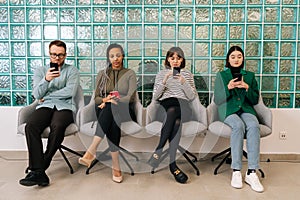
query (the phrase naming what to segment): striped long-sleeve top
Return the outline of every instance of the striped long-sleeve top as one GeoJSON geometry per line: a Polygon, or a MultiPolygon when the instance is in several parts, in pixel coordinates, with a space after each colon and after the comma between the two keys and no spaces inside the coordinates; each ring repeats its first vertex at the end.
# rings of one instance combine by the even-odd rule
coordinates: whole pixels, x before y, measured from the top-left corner
{"type": "Polygon", "coordinates": [[[192,73],[185,69],[181,69],[180,75],[184,77],[186,81],[182,84],[181,83],[179,79],[175,79],[172,75],[170,76],[169,77],[165,84],[163,84],[163,81],[166,74],[170,73],[173,69],[164,69],[159,72],[156,76],[155,81],[153,93],[153,99],[161,101],[162,100],[173,97],[187,100],[191,101],[194,99],[197,92],[196,91],[195,85],[192,73]]]}

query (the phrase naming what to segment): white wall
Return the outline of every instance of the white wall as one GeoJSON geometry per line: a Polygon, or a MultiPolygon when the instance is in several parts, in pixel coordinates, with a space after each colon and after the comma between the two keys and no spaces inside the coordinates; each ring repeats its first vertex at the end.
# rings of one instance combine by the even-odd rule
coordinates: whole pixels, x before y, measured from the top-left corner
{"type": "MultiPolygon", "coordinates": [[[[261,153],[268,154],[300,154],[300,109],[272,109],[273,117],[273,134],[261,140],[261,153]],[[287,132],[287,136],[286,140],[279,140],[279,132],[283,130],[287,132]]],[[[20,107],[0,107],[0,123],[1,127],[0,142],[0,150],[27,150],[25,137],[17,134],[17,114],[20,107]]],[[[152,151],[157,143],[157,138],[151,138],[141,139],[126,137],[120,142],[123,144],[130,150],[137,151],[152,151]]],[[[89,138],[82,136],[76,136],[72,137],[67,137],[64,142],[67,145],[77,150],[85,150],[85,148],[90,142],[89,138]]],[[[218,152],[228,146],[228,139],[219,139],[217,143],[212,150],[212,152],[218,152]]],[[[192,152],[199,152],[203,141],[203,137],[197,137],[190,149],[192,152]]]]}

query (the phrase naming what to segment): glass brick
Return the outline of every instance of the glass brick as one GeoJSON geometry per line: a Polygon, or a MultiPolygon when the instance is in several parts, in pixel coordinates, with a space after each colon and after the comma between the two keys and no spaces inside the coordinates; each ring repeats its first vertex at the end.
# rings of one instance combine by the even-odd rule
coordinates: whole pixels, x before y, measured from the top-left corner
{"type": "Polygon", "coordinates": [[[263,3],[261,1],[263,0],[247,0],[247,4],[259,4],[259,5],[263,3]]]}
{"type": "MultiPolygon", "coordinates": [[[[67,56],[71,57],[69,56],[75,56],[75,42],[66,42],[67,50],[67,56]]],[[[48,48],[47,46],[47,50],[48,52],[48,48]]]]}
{"type": "Polygon", "coordinates": [[[248,40],[255,39],[261,39],[261,26],[259,25],[247,25],[247,32],[246,30],[247,38],[248,40]]]}
{"type": "Polygon", "coordinates": [[[213,11],[213,22],[226,22],[227,20],[227,9],[225,8],[214,8],[213,11]]]}
{"type": "Polygon", "coordinates": [[[95,71],[97,73],[102,70],[106,68],[107,67],[107,63],[106,59],[104,60],[96,60],[94,61],[95,71]]]}
{"type": "Polygon", "coordinates": [[[130,42],[129,44],[128,42],[128,48],[127,46],[128,52],[128,56],[142,56],[142,50],[141,43],[134,43],[130,42]]]}
{"type": "Polygon", "coordinates": [[[65,23],[75,22],[75,10],[73,9],[68,9],[62,8],[60,11],[60,22],[65,23]]]}
{"type": "MultiPolygon", "coordinates": [[[[9,106],[11,103],[11,99],[10,92],[2,92],[1,90],[0,95],[0,105],[3,106],[9,106]]],[[[0,82],[1,84],[1,79],[0,78],[0,82]]],[[[1,85],[0,86],[1,88],[1,85]]]]}
{"type": "Polygon", "coordinates": [[[162,25],[161,30],[161,35],[162,39],[175,39],[175,35],[176,31],[175,26],[162,25]]]}
{"type": "Polygon", "coordinates": [[[128,8],[127,13],[127,22],[141,22],[142,13],[141,9],[137,8],[128,8]]]}
{"type": "Polygon", "coordinates": [[[41,5],[41,0],[27,0],[26,3],[27,1],[27,5],[41,5]]]}
{"type": "Polygon", "coordinates": [[[275,67],[279,65],[277,65],[277,60],[271,59],[273,60],[268,59],[264,59],[263,62],[263,72],[262,72],[263,74],[268,73],[277,73],[277,68],[275,67]]]}
{"type": "Polygon", "coordinates": [[[226,39],[227,31],[226,26],[220,25],[213,25],[213,34],[212,38],[215,39],[226,39]]]}
{"type": "Polygon", "coordinates": [[[297,76],[296,79],[296,91],[300,91],[300,76],[297,76]]]}
{"type": "Polygon", "coordinates": [[[194,0],[179,0],[179,4],[182,5],[192,5],[193,1],[194,0]]]}
{"type": "Polygon", "coordinates": [[[125,3],[125,0],[110,0],[111,4],[116,5],[120,5],[125,3]]]}
{"type": "Polygon", "coordinates": [[[167,52],[171,47],[175,46],[175,43],[171,42],[163,42],[161,45],[161,53],[163,62],[160,63],[164,63],[165,57],[167,52]]]}
{"type": "Polygon", "coordinates": [[[230,4],[244,4],[244,1],[246,0],[230,0],[230,4]]]}
{"type": "Polygon", "coordinates": [[[158,39],[159,37],[158,30],[158,26],[145,25],[145,29],[144,27],[145,31],[144,31],[145,33],[145,39],[158,39]]]}
{"type": "Polygon", "coordinates": [[[17,92],[13,92],[13,105],[16,106],[23,106],[27,104],[26,93],[17,92]]]}
{"type": "Polygon", "coordinates": [[[212,0],[195,0],[195,4],[198,5],[209,5],[211,1],[212,0]]]}
{"type": "Polygon", "coordinates": [[[177,2],[175,0],[162,0],[161,4],[171,5],[172,3],[173,5],[177,2]]]}
{"type": "Polygon", "coordinates": [[[283,93],[285,94],[279,94],[278,103],[278,107],[281,108],[292,108],[293,100],[293,94],[289,94],[283,93]]]}
{"type": "Polygon", "coordinates": [[[41,26],[39,25],[29,25],[28,27],[27,25],[27,30],[28,28],[27,33],[28,39],[42,39],[42,35],[41,26]]]}
{"type": "MultiPolygon", "coordinates": [[[[191,42],[179,42],[178,45],[183,51],[186,59],[186,62],[188,62],[187,56],[188,57],[192,57],[193,53],[193,49],[192,46],[193,48],[193,43],[191,42]]],[[[187,63],[186,64],[187,67],[187,63]]]]}
{"type": "Polygon", "coordinates": [[[91,30],[91,26],[77,26],[77,39],[91,39],[91,32],[92,34],[91,30]]]}
{"type": "Polygon", "coordinates": [[[245,12],[244,14],[244,9],[240,8],[232,8],[228,11],[230,11],[229,16],[230,19],[228,20],[231,22],[244,22],[244,18],[245,12]]]}
{"type": "Polygon", "coordinates": [[[260,51],[261,47],[260,42],[246,42],[246,47],[247,51],[245,52],[245,56],[260,56],[260,51]]]}
{"type": "Polygon", "coordinates": [[[25,43],[19,42],[13,42],[12,44],[11,42],[12,48],[12,55],[15,56],[25,56],[26,54],[26,47],[25,43]]]}
{"type": "Polygon", "coordinates": [[[75,27],[73,26],[60,26],[60,31],[59,31],[61,35],[61,38],[64,39],[75,39],[75,27]]]}
{"type": "Polygon", "coordinates": [[[79,68],[79,72],[82,73],[91,73],[92,71],[92,60],[88,59],[78,59],[78,62],[77,67],[79,68]]]}
{"type": "Polygon", "coordinates": [[[64,5],[74,5],[76,0],[60,0],[61,3],[59,4],[64,5]]]}
{"type": "Polygon", "coordinates": [[[209,22],[210,18],[210,9],[208,8],[196,8],[196,17],[195,22],[209,22]]]}
{"type": "Polygon", "coordinates": [[[24,5],[24,1],[22,0],[10,0],[9,3],[10,1],[10,5],[24,5]]]}
{"type": "Polygon", "coordinates": [[[226,55],[226,51],[225,53],[226,48],[226,44],[224,43],[219,43],[213,42],[212,45],[212,50],[211,48],[212,53],[211,51],[212,56],[222,56],[226,55]]]}
{"type": "Polygon", "coordinates": [[[295,65],[294,60],[280,60],[279,73],[282,74],[291,74],[295,72],[295,65]]]}
{"type": "Polygon", "coordinates": [[[217,4],[215,5],[222,4],[226,4],[227,2],[227,0],[213,0],[213,4],[217,4]]]}
{"type": "MultiPolygon", "coordinates": [[[[209,60],[203,60],[205,59],[197,60],[199,59],[195,60],[195,73],[197,74],[201,74],[206,73],[206,75],[209,71],[209,60]]],[[[197,89],[199,89],[198,86],[197,89]]]]}
{"type": "Polygon", "coordinates": [[[276,7],[269,7],[265,8],[265,22],[279,22],[279,9],[276,7]]]}
{"type": "Polygon", "coordinates": [[[44,8],[43,14],[44,20],[42,21],[47,22],[56,22],[58,21],[57,17],[58,19],[58,9],[54,8],[44,8]]]}
{"type": "Polygon", "coordinates": [[[102,57],[106,58],[106,51],[108,44],[105,42],[101,43],[94,43],[94,47],[93,52],[94,52],[94,56],[98,57],[102,57]]]}
{"type": "Polygon", "coordinates": [[[90,76],[82,76],[81,74],[80,79],[80,84],[83,90],[94,90],[94,88],[92,88],[92,77],[90,76]]]}
{"type": "Polygon", "coordinates": [[[263,76],[262,79],[262,86],[261,90],[264,91],[276,91],[277,85],[277,77],[267,76],[263,76]]]}
{"type": "Polygon", "coordinates": [[[10,64],[9,59],[0,59],[0,73],[9,73],[10,71],[10,64]]]}
{"type": "Polygon", "coordinates": [[[145,2],[146,3],[144,4],[155,5],[159,4],[159,0],[144,0],[145,2]]]}
{"type": "Polygon", "coordinates": [[[142,38],[142,26],[136,26],[128,25],[127,28],[128,28],[127,35],[127,39],[133,39],[137,40],[142,38]]]}
{"type": "Polygon", "coordinates": [[[39,42],[31,42],[28,44],[29,52],[29,56],[42,56],[42,44],[39,42]]]}
{"type": "Polygon", "coordinates": [[[296,93],[295,96],[295,108],[300,108],[300,94],[298,93],[296,93]]]}
{"type": "Polygon", "coordinates": [[[282,0],[282,3],[287,5],[296,4],[297,4],[297,1],[299,0],[282,0]]]}
{"type": "Polygon", "coordinates": [[[25,22],[25,10],[22,8],[12,8],[11,11],[11,22],[22,23],[20,22],[25,22]]]}
{"type": "Polygon", "coordinates": [[[187,39],[192,40],[193,36],[192,33],[193,35],[193,27],[191,26],[184,26],[182,25],[178,27],[179,31],[177,32],[179,40],[180,39],[187,39]]]}
{"type": "Polygon", "coordinates": [[[164,22],[176,22],[176,9],[174,8],[162,8],[161,11],[161,21],[164,22]]]}
{"type": "Polygon", "coordinates": [[[282,25],[280,30],[281,32],[281,38],[284,39],[291,39],[295,40],[296,38],[296,28],[295,26],[283,25],[282,25]]]}
{"type": "Polygon", "coordinates": [[[279,90],[282,91],[292,91],[293,89],[293,87],[294,77],[288,77],[282,76],[280,77],[279,78],[279,90]]]}
{"type": "Polygon", "coordinates": [[[9,29],[7,25],[0,25],[0,40],[5,40],[9,38],[9,34],[7,33],[9,33],[9,29]]]}
{"type": "Polygon", "coordinates": [[[110,34],[112,39],[124,39],[125,37],[125,28],[124,26],[114,25],[112,26],[111,27],[111,34],[110,34]]]}
{"type": "Polygon", "coordinates": [[[8,76],[4,76],[0,75],[0,89],[10,89],[10,77],[8,76]]]}
{"type": "Polygon", "coordinates": [[[179,22],[182,22],[189,23],[193,22],[194,17],[193,16],[193,9],[187,8],[183,8],[179,9],[179,22]]]}
{"type": "Polygon", "coordinates": [[[128,4],[134,5],[138,5],[142,3],[141,0],[128,0],[128,4]]]}
{"type": "Polygon", "coordinates": [[[98,5],[96,4],[104,5],[102,4],[107,4],[108,1],[106,0],[96,0],[92,1],[94,2],[94,4],[98,5]]]}
{"type": "Polygon", "coordinates": [[[25,59],[12,59],[12,71],[15,73],[24,73],[28,72],[26,70],[26,63],[25,59]]]}
{"type": "Polygon", "coordinates": [[[93,35],[94,39],[107,39],[109,37],[108,34],[108,26],[102,25],[104,26],[94,26],[94,33],[93,35]]]}
{"type": "Polygon", "coordinates": [[[29,8],[31,9],[26,8],[28,9],[27,12],[27,22],[37,23],[42,21],[41,18],[41,11],[42,10],[38,9],[29,8]]]}
{"type": "Polygon", "coordinates": [[[157,8],[145,8],[145,22],[158,22],[159,16],[159,9],[157,8]]]}
{"type": "Polygon", "coordinates": [[[91,43],[79,43],[77,44],[78,52],[78,56],[91,56],[91,43]]]}
{"type": "Polygon", "coordinates": [[[107,21],[107,16],[108,10],[105,8],[94,8],[94,14],[93,16],[94,22],[107,22],[108,20],[107,21]]]}
{"type": "Polygon", "coordinates": [[[91,2],[91,0],[77,0],[77,4],[80,5],[89,5],[91,2]]]}
{"type": "Polygon", "coordinates": [[[6,8],[0,8],[0,22],[4,22],[2,23],[8,22],[8,9],[6,8]]]}
{"type": "Polygon", "coordinates": [[[294,56],[295,54],[295,43],[289,42],[283,42],[282,41],[280,50],[281,52],[281,56],[285,57],[294,56]]]}
{"type": "Polygon", "coordinates": [[[209,43],[202,43],[199,42],[195,43],[195,56],[204,57],[208,57],[209,55],[209,43]]]}
{"type": "Polygon", "coordinates": [[[55,25],[56,26],[46,25],[44,27],[44,39],[50,39],[48,40],[57,39],[58,37],[58,32],[57,28],[59,28],[55,25]]]}
{"type": "Polygon", "coordinates": [[[91,22],[91,9],[87,8],[79,8],[77,11],[77,21],[80,22],[91,22]]]}
{"type": "Polygon", "coordinates": [[[7,5],[8,1],[9,0],[1,0],[0,3],[0,5],[7,5]]]}
{"type": "Polygon", "coordinates": [[[243,39],[244,26],[231,26],[229,27],[230,35],[230,39],[243,39]]]}
{"type": "Polygon", "coordinates": [[[278,54],[278,44],[274,42],[264,42],[263,45],[263,55],[265,56],[269,56],[276,57],[278,54]]]}
{"type": "Polygon", "coordinates": [[[276,106],[277,95],[273,93],[262,93],[262,95],[263,101],[266,106],[270,108],[275,108],[276,106]]]}
{"type": "Polygon", "coordinates": [[[28,77],[28,90],[32,90],[33,86],[33,75],[29,76],[28,77]]]}
{"type": "Polygon", "coordinates": [[[250,22],[261,22],[262,12],[261,8],[248,8],[247,13],[247,21],[250,22]]]}
{"type": "Polygon", "coordinates": [[[246,64],[245,62],[246,68],[246,69],[252,72],[256,73],[260,73],[260,60],[246,59],[246,64]]]}
{"type": "Polygon", "coordinates": [[[200,26],[196,26],[196,34],[195,32],[196,36],[195,34],[196,39],[209,39],[210,27],[209,25],[204,25],[202,26],[198,25],[200,26]]]}
{"type": "Polygon", "coordinates": [[[279,29],[277,25],[265,25],[264,28],[264,39],[278,39],[278,29],[279,29]]]}
{"type": "Polygon", "coordinates": [[[13,76],[13,84],[12,82],[13,89],[26,89],[27,81],[27,80],[26,76],[13,76]]]}
{"type": "Polygon", "coordinates": [[[143,56],[153,56],[155,57],[159,55],[159,50],[158,43],[144,43],[144,49],[145,55],[143,56]]]}
{"type": "Polygon", "coordinates": [[[28,59],[28,68],[29,66],[28,70],[29,74],[34,74],[34,73],[36,69],[37,68],[43,66],[43,64],[42,59],[28,59]]]}
{"type": "Polygon", "coordinates": [[[125,17],[124,19],[125,13],[125,9],[121,8],[112,8],[111,10],[110,17],[110,21],[113,22],[125,22],[125,17]]]}
{"type": "Polygon", "coordinates": [[[296,18],[297,12],[295,8],[282,8],[281,17],[281,21],[284,22],[291,22],[295,23],[296,22],[296,18]]]}

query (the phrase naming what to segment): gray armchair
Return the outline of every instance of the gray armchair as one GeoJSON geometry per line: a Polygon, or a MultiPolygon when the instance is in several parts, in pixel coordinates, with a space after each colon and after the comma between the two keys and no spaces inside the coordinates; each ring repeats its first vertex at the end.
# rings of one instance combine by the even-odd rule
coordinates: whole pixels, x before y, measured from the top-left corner
{"type": "MultiPolygon", "coordinates": [[[[95,134],[98,121],[97,120],[95,108],[94,97],[95,93],[94,92],[90,100],[89,104],[80,109],[77,116],[77,120],[79,124],[80,128],[80,133],[93,137],[95,134]]],[[[129,135],[133,135],[142,131],[142,119],[143,107],[139,100],[138,96],[136,93],[136,98],[137,100],[134,105],[135,112],[137,119],[137,121],[129,121],[121,123],[121,136],[123,137],[129,135]]],[[[131,175],[134,175],[134,172],[132,168],[122,153],[123,152],[127,153],[133,157],[138,161],[138,157],[133,154],[122,147],[118,147],[120,148],[120,155],[130,170],[131,171],[131,175]]],[[[99,155],[97,155],[97,158],[86,171],[86,174],[89,174],[90,169],[98,162],[100,158],[109,152],[109,148],[108,148],[99,155]]]]}
{"type": "MultiPolygon", "coordinates": [[[[231,128],[227,125],[219,120],[218,115],[217,106],[214,102],[214,97],[212,97],[212,100],[210,104],[207,108],[208,116],[208,123],[209,121],[208,132],[209,134],[213,134],[219,137],[230,138],[231,132],[231,128]]],[[[272,132],[272,115],[271,111],[268,107],[267,108],[263,102],[262,96],[260,94],[258,104],[254,106],[260,125],[260,132],[261,138],[270,135],[272,132]]],[[[229,164],[231,163],[231,157],[230,159],[231,151],[230,147],[223,151],[214,156],[213,156],[211,160],[213,161],[217,158],[225,154],[225,156],[223,159],[215,169],[214,172],[215,176],[218,172],[218,170],[222,165],[225,161],[229,164]]],[[[243,154],[246,159],[247,157],[247,152],[243,150],[243,154]]],[[[264,177],[264,173],[260,168],[259,170],[261,173],[262,177],[264,177]]]]}
{"type": "MultiPolygon", "coordinates": [[[[25,131],[26,121],[34,111],[35,110],[39,100],[35,100],[33,103],[20,109],[18,113],[18,123],[17,133],[20,134],[25,135],[25,131]]],[[[60,152],[69,167],[71,175],[72,173],[73,175],[74,171],[63,150],[65,150],[76,155],[81,156],[83,156],[81,154],[63,145],[61,145],[59,149],[60,152]]],[[[77,111],[82,107],[84,106],[84,101],[83,92],[81,86],[79,86],[77,90],[76,96],[74,98],[75,103],[77,110],[77,111]]],[[[76,119],[75,121],[76,122],[71,124],[66,128],[65,133],[65,137],[73,135],[75,135],[79,130],[76,119]]],[[[48,138],[50,131],[50,127],[48,127],[43,131],[42,136],[42,138],[48,138]]],[[[26,169],[26,174],[28,171],[28,169],[26,169]]]]}
{"type": "MultiPolygon", "coordinates": [[[[191,103],[192,111],[192,115],[191,120],[182,124],[182,130],[181,137],[188,137],[192,138],[198,135],[205,134],[207,130],[207,115],[206,108],[200,103],[198,94],[191,103]]],[[[146,109],[146,124],[145,128],[148,134],[156,136],[160,136],[160,132],[162,128],[163,124],[162,122],[164,118],[165,112],[161,105],[153,99],[146,109]]],[[[197,157],[194,155],[181,145],[180,144],[178,149],[181,153],[192,166],[195,170],[197,175],[201,175],[199,170],[193,163],[197,161],[197,157]]],[[[163,152],[161,160],[166,159],[168,149],[163,152]]],[[[152,169],[151,173],[154,173],[154,169],[152,169]]]]}

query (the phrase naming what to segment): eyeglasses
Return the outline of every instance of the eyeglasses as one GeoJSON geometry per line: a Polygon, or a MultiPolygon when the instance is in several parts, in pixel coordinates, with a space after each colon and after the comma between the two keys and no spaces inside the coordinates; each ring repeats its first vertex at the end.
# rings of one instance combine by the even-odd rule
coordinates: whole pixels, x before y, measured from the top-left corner
{"type": "Polygon", "coordinates": [[[50,53],[50,57],[55,59],[56,58],[58,57],[60,59],[64,58],[66,54],[65,52],[64,54],[62,53],[60,54],[50,53]]]}

